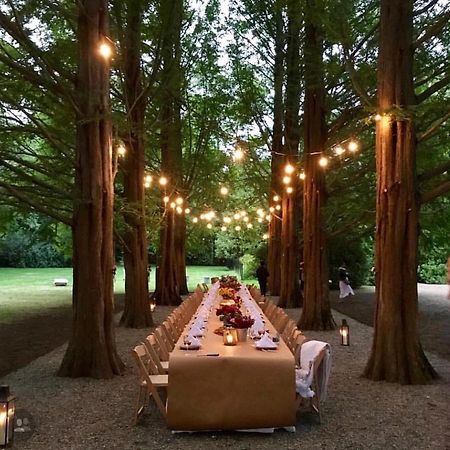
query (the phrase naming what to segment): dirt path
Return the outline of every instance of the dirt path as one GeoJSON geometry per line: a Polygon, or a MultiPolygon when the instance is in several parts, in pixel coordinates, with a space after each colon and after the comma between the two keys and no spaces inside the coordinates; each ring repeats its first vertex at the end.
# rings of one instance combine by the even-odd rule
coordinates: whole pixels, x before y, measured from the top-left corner
{"type": "MultiPolygon", "coordinates": [[[[432,352],[450,361],[450,301],[447,297],[448,293],[448,286],[444,285],[432,285],[418,284],[419,300],[419,326],[421,341],[423,346],[426,351],[432,352]]],[[[355,296],[341,303],[338,302],[338,291],[332,291],[330,297],[332,308],[352,318],[370,326],[373,326],[375,303],[374,288],[368,287],[356,290],[355,296]]]]}

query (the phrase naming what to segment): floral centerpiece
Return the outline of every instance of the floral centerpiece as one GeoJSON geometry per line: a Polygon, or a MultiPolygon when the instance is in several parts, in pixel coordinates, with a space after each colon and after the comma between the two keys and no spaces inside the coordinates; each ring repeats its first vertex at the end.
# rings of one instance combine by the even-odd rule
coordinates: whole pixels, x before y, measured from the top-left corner
{"type": "Polygon", "coordinates": [[[227,287],[221,287],[220,289],[219,287],[218,293],[224,300],[233,299],[234,299],[236,292],[233,288],[227,287]]]}
{"type": "Polygon", "coordinates": [[[249,316],[239,315],[235,315],[235,316],[231,318],[228,322],[231,327],[238,329],[243,329],[250,328],[254,323],[254,319],[249,316]]]}

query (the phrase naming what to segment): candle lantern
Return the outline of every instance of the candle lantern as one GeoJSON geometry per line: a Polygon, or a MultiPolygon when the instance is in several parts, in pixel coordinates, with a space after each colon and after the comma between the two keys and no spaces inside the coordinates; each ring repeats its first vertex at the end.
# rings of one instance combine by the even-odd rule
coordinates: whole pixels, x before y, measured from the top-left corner
{"type": "Polygon", "coordinates": [[[340,329],[341,341],[341,345],[345,346],[349,346],[350,345],[349,328],[348,323],[347,325],[346,319],[343,319],[342,322],[340,329]]]}
{"type": "Polygon", "coordinates": [[[237,330],[233,328],[224,328],[223,333],[223,339],[224,345],[231,346],[233,346],[237,344],[238,340],[237,330]]]}
{"type": "Polygon", "coordinates": [[[10,394],[9,386],[0,386],[0,448],[5,448],[11,446],[13,441],[14,425],[15,409],[15,397],[10,394]]]}

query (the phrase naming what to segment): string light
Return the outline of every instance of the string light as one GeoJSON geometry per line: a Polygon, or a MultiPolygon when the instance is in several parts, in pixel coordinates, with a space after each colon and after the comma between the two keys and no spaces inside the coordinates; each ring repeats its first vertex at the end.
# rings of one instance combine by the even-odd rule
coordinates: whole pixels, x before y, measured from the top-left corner
{"type": "Polygon", "coordinates": [[[212,224],[210,223],[208,223],[207,226],[208,229],[212,229],[212,224]]]}
{"type": "Polygon", "coordinates": [[[286,192],[289,194],[293,193],[293,188],[290,186],[289,185],[286,189],[286,192]]]}
{"type": "Polygon", "coordinates": [[[253,224],[251,223],[247,223],[247,228],[249,229],[253,228],[253,224]]]}
{"type": "Polygon", "coordinates": [[[304,172],[302,172],[299,174],[299,178],[302,180],[305,180],[306,176],[304,172]]]}
{"type": "Polygon", "coordinates": [[[237,225],[236,227],[235,225],[235,230],[238,231],[242,230],[241,229],[241,226],[237,225]]]}
{"type": "Polygon", "coordinates": [[[151,182],[145,181],[144,183],[144,187],[146,188],[150,188],[151,186],[151,182]]]}
{"type": "Polygon", "coordinates": [[[159,178],[159,184],[162,186],[166,186],[168,183],[168,179],[165,177],[163,176],[159,178]]]}
{"type": "Polygon", "coordinates": [[[176,209],[177,213],[180,214],[184,211],[183,210],[180,206],[177,206],[176,209]]]}
{"type": "Polygon", "coordinates": [[[171,202],[170,205],[170,206],[173,210],[176,206],[176,203],[175,202],[171,202]]]}
{"type": "Polygon", "coordinates": [[[240,213],[235,213],[233,217],[234,217],[235,220],[239,220],[241,216],[240,213]]]}
{"type": "Polygon", "coordinates": [[[181,197],[177,197],[175,201],[177,205],[182,205],[183,203],[183,198],[181,197]]]}
{"type": "Polygon", "coordinates": [[[376,121],[380,121],[382,119],[382,115],[378,113],[374,116],[374,120],[376,121]]]}
{"type": "Polygon", "coordinates": [[[194,222],[192,223],[198,223],[198,218],[197,217],[193,217],[192,221],[194,222]]]}
{"type": "Polygon", "coordinates": [[[243,218],[244,223],[245,222],[249,222],[249,218],[246,216],[244,217],[243,218]]]}
{"type": "Polygon", "coordinates": [[[220,189],[220,194],[224,196],[228,195],[229,191],[227,187],[223,186],[220,189]]]}
{"type": "Polygon", "coordinates": [[[166,205],[169,201],[169,197],[168,196],[164,196],[163,199],[164,203],[166,203],[166,205]]]}
{"type": "Polygon", "coordinates": [[[239,149],[235,149],[232,156],[233,161],[241,161],[244,157],[244,153],[241,149],[237,148],[239,149]]]}
{"type": "Polygon", "coordinates": [[[275,210],[275,209],[273,206],[269,208],[269,210],[272,214],[275,210]]]}
{"type": "Polygon", "coordinates": [[[263,209],[259,208],[256,212],[258,216],[262,217],[264,216],[264,212],[263,209]]]}
{"type": "Polygon", "coordinates": [[[262,223],[263,222],[263,218],[260,217],[256,220],[260,223],[262,223]]]}
{"type": "Polygon", "coordinates": [[[291,177],[289,176],[284,176],[282,180],[284,184],[290,184],[291,182],[291,177]]]}
{"type": "Polygon", "coordinates": [[[271,218],[271,216],[270,215],[266,215],[266,220],[270,222],[271,218]]]}
{"type": "Polygon", "coordinates": [[[126,153],[126,148],[124,144],[122,143],[118,145],[117,149],[117,153],[119,157],[124,157],[126,153]]]}
{"type": "Polygon", "coordinates": [[[226,226],[222,226],[221,229],[221,231],[227,231],[227,227],[226,226]]]}
{"type": "Polygon", "coordinates": [[[295,170],[294,166],[288,163],[285,167],[284,169],[285,173],[289,175],[293,173],[295,170]]]}
{"type": "Polygon", "coordinates": [[[269,236],[266,232],[264,235],[263,233],[263,239],[266,240],[270,237],[269,236]]]}
{"type": "Polygon", "coordinates": [[[224,223],[229,223],[231,222],[231,218],[229,217],[224,217],[223,219],[224,223]]]}
{"type": "Polygon", "coordinates": [[[277,202],[281,199],[280,198],[278,195],[275,195],[273,198],[274,201],[277,202]]]}
{"type": "Polygon", "coordinates": [[[185,210],[185,214],[190,214],[191,211],[190,208],[186,208],[185,210]]]}
{"type": "Polygon", "coordinates": [[[321,157],[319,160],[319,165],[322,167],[326,167],[328,164],[328,159],[325,157],[321,157]]]}
{"type": "Polygon", "coordinates": [[[145,182],[147,183],[151,183],[153,179],[151,175],[146,175],[145,178],[145,182]]]}
{"type": "Polygon", "coordinates": [[[109,59],[112,55],[113,52],[112,47],[111,45],[104,41],[99,45],[98,50],[99,54],[105,59],[109,59]]]}
{"type": "Polygon", "coordinates": [[[358,149],[358,143],[355,141],[350,141],[348,145],[348,147],[349,151],[354,152],[356,152],[358,149]]]}
{"type": "Polygon", "coordinates": [[[334,149],[334,153],[338,156],[342,155],[345,151],[345,149],[341,146],[336,146],[334,149]]]}
{"type": "Polygon", "coordinates": [[[244,210],[240,212],[240,215],[243,217],[247,215],[247,212],[244,210]]]}
{"type": "Polygon", "coordinates": [[[280,209],[281,211],[281,205],[277,204],[275,207],[275,209],[279,211],[280,209]]]}

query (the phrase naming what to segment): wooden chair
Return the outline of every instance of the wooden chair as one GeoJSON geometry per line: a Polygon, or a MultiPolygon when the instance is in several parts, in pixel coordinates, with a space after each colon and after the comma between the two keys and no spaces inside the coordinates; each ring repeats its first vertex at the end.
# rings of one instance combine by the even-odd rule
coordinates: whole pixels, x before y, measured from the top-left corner
{"type": "MultiPolygon", "coordinates": [[[[312,396],[308,397],[303,397],[297,393],[296,399],[298,408],[302,405],[306,404],[309,408],[317,413],[320,422],[322,421],[321,408],[321,402],[325,400],[328,380],[331,367],[331,350],[329,344],[322,342],[323,346],[322,349],[318,352],[312,360],[301,361],[301,366],[300,370],[307,371],[306,379],[307,378],[311,379],[310,387],[312,396]]],[[[321,342],[319,341],[309,341],[303,345],[311,344],[321,342]]]]}
{"type": "Polygon", "coordinates": [[[169,355],[171,350],[169,343],[168,344],[166,335],[163,330],[162,327],[157,327],[154,331],[154,335],[160,350],[159,353],[161,359],[164,360],[169,360],[169,355]]]}
{"type": "Polygon", "coordinates": [[[156,341],[155,336],[151,334],[151,335],[147,336],[144,342],[144,344],[151,358],[158,369],[158,374],[167,374],[169,367],[169,360],[161,360],[159,353],[159,347],[156,341]]]}
{"type": "Polygon", "coordinates": [[[139,391],[134,422],[137,423],[138,419],[144,408],[148,403],[150,398],[153,398],[159,410],[165,419],[167,418],[166,408],[162,400],[158,391],[161,388],[167,391],[168,383],[168,375],[164,375],[151,373],[153,371],[157,371],[156,365],[153,365],[150,357],[144,345],[138,345],[132,350],[132,354],[138,368],[139,378],[139,391]]]}
{"type": "Polygon", "coordinates": [[[205,294],[206,293],[209,291],[209,288],[207,284],[206,283],[202,283],[203,289],[205,294]]]}

